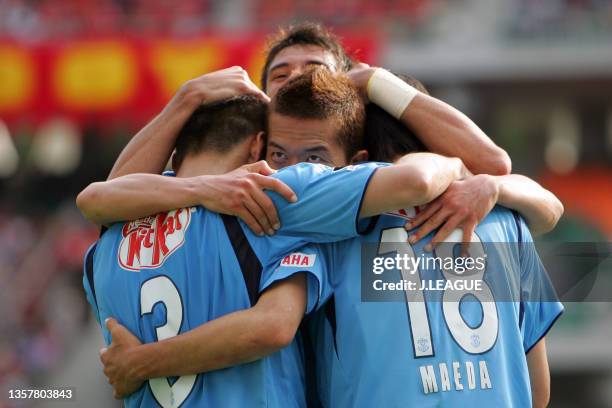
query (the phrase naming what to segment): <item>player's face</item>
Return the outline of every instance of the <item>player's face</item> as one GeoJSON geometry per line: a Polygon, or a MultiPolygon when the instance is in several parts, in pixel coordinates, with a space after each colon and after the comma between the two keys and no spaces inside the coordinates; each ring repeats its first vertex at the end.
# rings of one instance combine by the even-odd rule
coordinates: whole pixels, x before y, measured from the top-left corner
{"type": "Polygon", "coordinates": [[[325,120],[310,120],[287,117],[274,112],[269,115],[269,132],[266,153],[266,160],[272,168],[277,169],[303,162],[319,163],[334,167],[344,166],[348,164],[344,150],[338,142],[335,130],[336,126],[331,119],[325,120]]]}
{"type": "Polygon", "coordinates": [[[291,79],[302,74],[308,67],[315,65],[325,66],[332,72],[336,72],[336,61],[333,55],[329,52],[318,46],[312,45],[296,45],[282,49],[272,61],[268,70],[266,93],[272,98],[283,85],[291,79]]]}

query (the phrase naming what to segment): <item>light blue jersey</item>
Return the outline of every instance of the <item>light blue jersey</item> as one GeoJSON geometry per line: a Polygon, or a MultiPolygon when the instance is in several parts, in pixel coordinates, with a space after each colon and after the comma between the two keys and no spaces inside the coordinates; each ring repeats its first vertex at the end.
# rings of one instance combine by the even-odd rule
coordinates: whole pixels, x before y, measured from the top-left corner
{"type": "MultiPolygon", "coordinates": [[[[378,164],[352,166],[337,171],[322,165],[302,164],[282,170],[275,175],[293,189],[299,199],[294,205],[271,193],[282,223],[282,229],[273,237],[257,237],[234,217],[222,216],[200,207],[180,209],[110,227],[86,254],[84,284],[88,299],[99,322],[113,316],[145,343],[170,338],[234,311],[248,308],[256,302],[262,283],[270,278],[263,271],[276,264],[287,254],[309,242],[328,242],[353,237],[358,234],[358,214],[365,189],[378,164]]],[[[204,374],[150,380],[125,401],[127,407],[298,407],[305,406],[303,362],[299,343],[294,342],[291,346],[262,360],[204,374]]],[[[309,276],[309,311],[317,303],[320,289],[316,277],[309,276]]],[[[313,266],[308,259],[290,258],[299,266],[294,273],[313,266]]],[[[102,323],[105,342],[110,344],[110,335],[102,323]]]]}
{"type": "MultiPolygon", "coordinates": [[[[432,236],[411,247],[403,227],[413,209],[381,216],[373,230],[365,236],[333,244],[307,246],[299,251],[324,262],[317,262],[310,272],[320,280],[318,311],[308,319],[305,339],[307,362],[314,362],[317,402],[326,407],[424,407],[491,406],[500,407],[531,406],[531,390],[525,354],[543,337],[563,310],[534,248],[530,234],[524,222],[507,209],[496,207],[477,228],[476,254],[479,247],[486,259],[470,280],[482,282],[478,291],[467,288],[464,296],[453,298],[459,291],[435,290],[434,282],[458,281],[457,277],[443,267],[419,267],[416,274],[403,274],[396,268],[383,273],[379,282],[363,277],[372,270],[372,256],[361,257],[369,251],[375,255],[408,253],[415,259],[456,258],[452,250],[439,248],[435,254],[424,254],[423,247],[432,236]],[[363,297],[372,296],[369,285],[383,287],[381,282],[394,283],[404,280],[418,283],[429,282],[424,288],[395,290],[390,296],[395,301],[365,302],[363,297]]],[[[279,277],[287,267],[278,267],[279,277]]]]}

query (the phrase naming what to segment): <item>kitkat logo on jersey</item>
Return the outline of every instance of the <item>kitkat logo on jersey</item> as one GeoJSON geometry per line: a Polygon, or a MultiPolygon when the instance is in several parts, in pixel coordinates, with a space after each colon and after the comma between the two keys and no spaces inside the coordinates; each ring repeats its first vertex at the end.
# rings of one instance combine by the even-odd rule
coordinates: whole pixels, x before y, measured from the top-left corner
{"type": "Polygon", "coordinates": [[[316,254],[292,253],[283,258],[281,262],[281,266],[290,267],[310,267],[314,266],[316,259],[316,254]]]}
{"type": "Polygon", "coordinates": [[[118,253],[118,261],[121,267],[128,270],[137,271],[144,268],[156,268],[162,265],[169,256],[184,243],[186,231],[190,223],[191,213],[190,208],[183,208],[133,221],[125,224],[122,230],[122,237],[118,253]]]}

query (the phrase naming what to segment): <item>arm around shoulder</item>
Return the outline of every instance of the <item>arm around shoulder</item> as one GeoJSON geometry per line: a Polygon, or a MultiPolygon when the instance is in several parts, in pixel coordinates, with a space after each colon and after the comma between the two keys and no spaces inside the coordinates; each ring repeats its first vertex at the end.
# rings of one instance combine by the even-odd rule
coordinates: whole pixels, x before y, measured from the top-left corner
{"type": "Polygon", "coordinates": [[[149,174],[131,174],[107,181],[92,183],[79,194],[76,200],[77,206],[84,216],[93,223],[100,225],[140,218],[173,209],[198,205],[201,201],[205,188],[205,177],[178,178],[149,174]]]}
{"type": "Polygon", "coordinates": [[[467,170],[460,159],[441,156],[433,153],[414,153],[402,157],[395,165],[378,169],[372,178],[366,191],[363,205],[360,214],[360,218],[381,214],[381,213],[428,203],[444,192],[451,182],[463,178],[468,174],[467,170]]]}
{"type": "Polygon", "coordinates": [[[550,231],[556,226],[564,211],[563,203],[551,192],[545,189],[539,184],[530,178],[516,174],[501,176],[494,177],[498,180],[500,188],[499,191],[498,203],[521,213],[525,219],[532,235],[536,236],[541,235],[550,231]]]}

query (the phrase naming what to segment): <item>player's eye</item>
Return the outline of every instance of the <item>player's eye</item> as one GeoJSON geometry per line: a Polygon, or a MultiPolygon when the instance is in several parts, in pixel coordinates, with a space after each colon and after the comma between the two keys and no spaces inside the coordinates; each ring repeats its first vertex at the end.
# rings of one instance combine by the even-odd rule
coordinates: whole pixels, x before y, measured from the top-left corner
{"type": "Polygon", "coordinates": [[[280,73],[273,76],[272,80],[274,81],[279,80],[283,80],[287,78],[288,76],[288,75],[284,73],[280,73]]]}
{"type": "Polygon", "coordinates": [[[307,157],[307,161],[313,163],[321,163],[326,161],[320,156],[316,155],[315,155],[311,155],[307,157]]]}
{"type": "Polygon", "coordinates": [[[272,160],[278,163],[282,163],[287,161],[288,159],[287,155],[283,152],[279,151],[272,151],[270,154],[272,160]]]}

